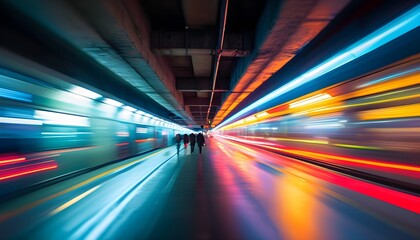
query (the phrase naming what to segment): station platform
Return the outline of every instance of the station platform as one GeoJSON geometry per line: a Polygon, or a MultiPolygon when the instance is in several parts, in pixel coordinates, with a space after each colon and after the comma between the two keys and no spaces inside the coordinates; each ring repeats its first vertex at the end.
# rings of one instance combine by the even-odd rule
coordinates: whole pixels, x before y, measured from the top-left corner
{"type": "Polygon", "coordinates": [[[192,154],[189,146],[177,155],[175,146],[163,149],[92,171],[21,196],[0,204],[0,227],[3,239],[213,239],[417,239],[420,235],[420,216],[404,206],[411,201],[406,195],[384,187],[274,153],[221,138],[207,138],[201,155],[196,147],[192,154]]]}

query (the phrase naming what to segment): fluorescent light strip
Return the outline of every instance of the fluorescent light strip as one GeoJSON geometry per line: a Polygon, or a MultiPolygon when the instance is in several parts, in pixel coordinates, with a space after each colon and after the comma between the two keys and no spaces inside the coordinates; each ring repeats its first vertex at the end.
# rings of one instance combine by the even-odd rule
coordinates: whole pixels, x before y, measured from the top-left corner
{"type": "Polygon", "coordinates": [[[27,125],[42,125],[43,123],[43,122],[39,120],[27,119],[20,118],[16,118],[0,117],[0,123],[14,124],[27,125]]]}
{"type": "Polygon", "coordinates": [[[92,99],[96,99],[101,97],[103,96],[87,89],[78,86],[74,86],[70,91],[76,94],[92,99]]]}
{"type": "Polygon", "coordinates": [[[136,113],[140,115],[145,115],[145,112],[141,111],[142,110],[137,110],[136,113]]]}
{"type": "Polygon", "coordinates": [[[119,107],[121,107],[123,104],[119,102],[112,99],[106,98],[104,101],[104,103],[108,104],[112,106],[119,107]]]}
{"type": "Polygon", "coordinates": [[[289,107],[292,108],[298,107],[314,103],[319,102],[330,98],[332,97],[328,94],[322,93],[324,94],[320,94],[304,99],[301,100],[290,104],[289,107]]]}
{"type": "Polygon", "coordinates": [[[322,63],[313,68],[272,92],[243,109],[216,127],[215,130],[220,128],[240,117],[252,110],[276,98],[285,93],[313,80],[358,58],[365,55],[399,37],[420,26],[420,5],[417,6],[370,34],[335,55],[322,63]]]}
{"type": "Polygon", "coordinates": [[[35,110],[34,118],[42,120],[43,125],[44,124],[54,125],[75,126],[88,127],[90,126],[89,121],[86,117],[83,117],[72,115],[47,111],[35,110]]]}
{"type": "Polygon", "coordinates": [[[136,109],[130,106],[123,106],[123,110],[124,109],[128,111],[132,112],[136,111],[136,109]]]}
{"type": "Polygon", "coordinates": [[[269,115],[268,113],[264,111],[264,112],[259,113],[255,115],[258,119],[259,118],[269,115]]]}

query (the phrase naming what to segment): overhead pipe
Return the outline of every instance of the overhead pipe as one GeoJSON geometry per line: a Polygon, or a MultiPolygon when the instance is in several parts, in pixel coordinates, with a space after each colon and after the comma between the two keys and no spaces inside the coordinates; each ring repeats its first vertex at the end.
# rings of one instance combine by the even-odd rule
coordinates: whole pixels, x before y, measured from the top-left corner
{"type": "Polygon", "coordinates": [[[216,50],[216,61],[213,75],[213,79],[212,90],[208,109],[206,119],[206,125],[209,120],[209,116],[215,91],[216,82],[220,60],[222,55],[224,39],[226,23],[228,7],[229,0],[223,0],[221,7],[220,21],[218,22],[220,23],[219,34],[218,44],[216,50]]]}

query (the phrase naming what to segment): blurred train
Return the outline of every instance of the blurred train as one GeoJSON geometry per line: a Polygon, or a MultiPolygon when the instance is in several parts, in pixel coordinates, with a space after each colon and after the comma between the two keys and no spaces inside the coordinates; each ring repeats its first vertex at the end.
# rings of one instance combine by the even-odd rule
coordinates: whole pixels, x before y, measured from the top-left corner
{"type": "Polygon", "coordinates": [[[259,146],[263,148],[283,154],[333,167],[350,170],[368,177],[372,176],[391,184],[400,187],[419,193],[420,189],[420,55],[416,55],[360,77],[343,82],[309,94],[242,119],[221,128],[217,133],[222,137],[259,146]]]}
{"type": "Polygon", "coordinates": [[[111,99],[89,90],[57,79],[53,81],[56,85],[0,68],[0,197],[29,186],[62,176],[137,155],[154,149],[166,147],[174,144],[174,137],[177,132],[189,134],[189,130],[151,115],[145,112],[111,99]],[[57,88],[61,84],[67,84],[65,89],[57,88]]]}

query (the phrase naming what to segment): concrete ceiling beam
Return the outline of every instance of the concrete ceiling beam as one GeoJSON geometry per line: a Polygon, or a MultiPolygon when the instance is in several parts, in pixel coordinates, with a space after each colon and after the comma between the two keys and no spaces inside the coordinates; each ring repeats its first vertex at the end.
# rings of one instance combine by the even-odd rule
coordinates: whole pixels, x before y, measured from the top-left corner
{"type": "MultiPolygon", "coordinates": [[[[211,78],[209,77],[192,77],[190,78],[177,78],[176,81],[176,87],[178,91],[206,91],[208,92],[212,90],[212,85],[211,78]]],[[[228,82],[226,81],[221,81],[217,84],[217,88],[216,91],[220,92],[229,90],[228,82]]]]}
{"type": "MultiPolygon", "coordinates": [[[[215,48],[216,44],[215,31],[204,29],[189,29],[187,30],[166,30],[152,31],[151,36],[151,47],[155,53],[162,55],[178,56],[193,55],[216,55],[215,48]]],[[[246,32],[238,33],[227,32],[225,36],[226,40],[224,43],[222,54],[223,57],[242,57],[248,55],[252,49],[252,43],[251,34],[246,32]]]]}
{"type": "MultiPolygon", "coordinates": [[[[209,97],[203,98],[198,97],[194,98],[195,97],[184,97],[184,103],[185,105],[194,106],[208,106],[210,99],[209,97]]],[[[219,105],[217,104],[212,104],[215,105],[219,105]]]]}

